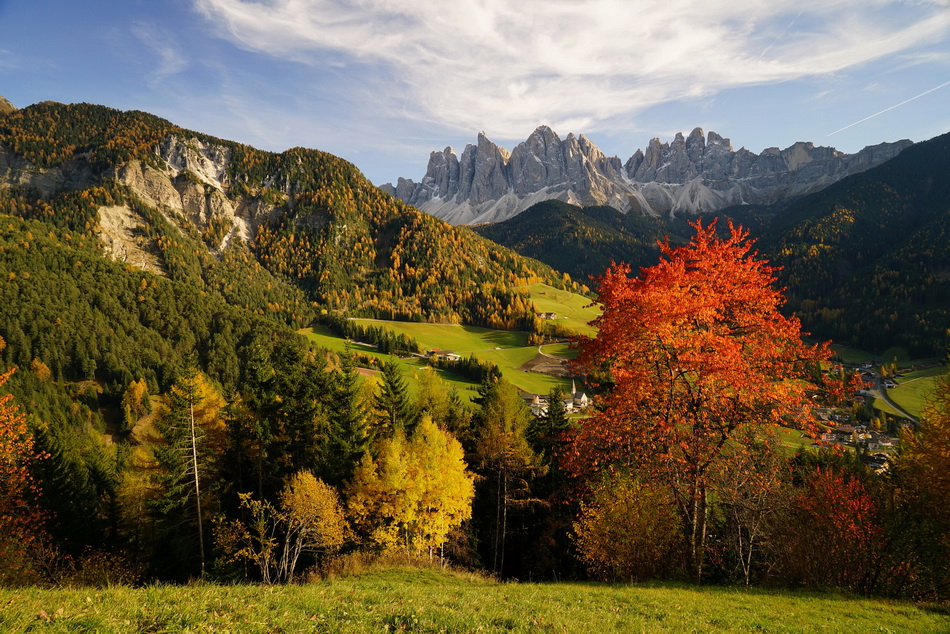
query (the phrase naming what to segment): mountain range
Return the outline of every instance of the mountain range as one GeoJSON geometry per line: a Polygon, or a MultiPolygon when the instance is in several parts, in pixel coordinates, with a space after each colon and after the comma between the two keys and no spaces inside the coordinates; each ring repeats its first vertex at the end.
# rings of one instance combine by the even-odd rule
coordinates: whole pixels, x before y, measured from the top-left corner
{"type": "Polygon", "coordinates": [[[414,206],[455,225],[470,225],[505,221],[542,200],[555,199],[580,206],[607,205],[620,211],[656,215],[708,213],[741,204],[774,204],[814,192],[846,177],[887,161],[912,144],[907,140],[870,146],[852,155],[827,147],[817,147],[809,142],[799,142],[783,150],[773,147],[756,154],[744,148],[734,150],[729,139],[697,127],[686,136],[679,132],[670,144],[654,138],[644,151],[639,149],[624,163],[617,157],[608,157],[584,135],[561,138],[550,127],[541,126],[510,152],[494,143],[483,133],[458,156],[451,147],[431,153],[426,173],[420,183],[400,177],[395,185],[383,184],[381,189],[414,206]]]}

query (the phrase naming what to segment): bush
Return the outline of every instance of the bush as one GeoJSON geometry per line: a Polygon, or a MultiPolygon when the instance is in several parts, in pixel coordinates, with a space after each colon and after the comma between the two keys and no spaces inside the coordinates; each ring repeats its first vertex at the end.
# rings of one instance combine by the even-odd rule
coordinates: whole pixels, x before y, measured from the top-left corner
{"type": "Polygon", "coordinates": [[[664,489],[640,481],[630,474],[611,470],[595,488],[591,500],[582,505],[580,517],[574,524],[574,539],[582,560],[592,577],[612,581],[629,581],[656,577],[669,561],[674,546],[679,538],[679,524],[670,496],[664,489]]]}

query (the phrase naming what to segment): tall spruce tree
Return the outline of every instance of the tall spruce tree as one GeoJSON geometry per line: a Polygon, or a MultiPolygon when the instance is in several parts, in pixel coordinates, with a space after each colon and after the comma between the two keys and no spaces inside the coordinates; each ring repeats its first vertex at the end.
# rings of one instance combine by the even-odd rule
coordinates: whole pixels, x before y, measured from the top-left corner
{"type": "Polygon", "coordinates": [[[335,395],[336,406],[332,409],[330,436],[324,461],[326,481],[338,486],[351,477],[356,464],[362,455],[369,447],[373,439],[360,389],[359,378],[354,359],[347,346],[347,353],[343,355],[341,371],[337,376],[335,395]]]}
{"type": "Polygon", "coordinates": [[[379,420],[381,427],[388,429],[389,433],[401,429],[408,434],[412,431],[412,414],[407,386],[397,363],[394,359],[389,359],[383,364],[380,389],[375,400],[375,405],[379,413],[379,420]]]}

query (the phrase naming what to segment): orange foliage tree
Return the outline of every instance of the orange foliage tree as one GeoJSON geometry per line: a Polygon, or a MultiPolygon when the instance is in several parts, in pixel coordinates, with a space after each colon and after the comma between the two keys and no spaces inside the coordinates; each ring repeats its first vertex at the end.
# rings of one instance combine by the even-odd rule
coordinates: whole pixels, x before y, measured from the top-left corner
{"type": "Polygon", "coordinates": [[[721,461],[729,459],[724,449],[737,431],[798,419],[810,419],[804,381],[808,367],[829,357],[827,345],[807,346],[802,341],[799,321],[778,312],[785,299],[774,286],[773,269],[756,258],[744,231],[731,225],[729,237],[722,239],[716,236],[715,225],[695,222],[696,236],[684,248],[661,244],[662,260],[631,279],[629,265],[613,265],[600,280],[599,299],[604,313],[592,323],[599,329],[596,338],[584,340],[578,364],[592,374],[607,374],[614,385],[603,397],[603,409],[582,426],[567,457],[568,467],[578,475],[594,473],[607,464],[620,463],[638,471],[642,478],[663,480],[674,497],[683,525],[684,544],[692,574],[699,580],[702,574],[712,478],[721,461]]]}
{"type": "MultiPolygon", "coordinates": [[[[14,582],[27,579],[29,574],[28,554],[31,548],[43,535],[44,515],[33,502],[39,492],[38,487],[29,472],[30,463],[39,457],[35,452],[33,438],[26,424],[26,417],[18,411],[18,407],[10,403],[12,396],[4,393],[0,398],[0,496],[0,582],[14,582]]],[[[4,385],[16,369],[11,369],[0,375],[0,388],[4,385]]]]}

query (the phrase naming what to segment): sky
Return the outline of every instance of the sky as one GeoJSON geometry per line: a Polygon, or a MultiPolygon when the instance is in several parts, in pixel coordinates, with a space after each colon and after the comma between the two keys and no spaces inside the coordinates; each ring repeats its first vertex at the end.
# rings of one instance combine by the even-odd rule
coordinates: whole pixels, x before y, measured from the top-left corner
{"type": "Polygon", "coordinates": [[[540,125],[549,125],[562,137],[583,133],[606,153],[625,160],[655,137],[667,142],[697,127],[715,131],[754,152],[807,140],[851,153],[883,141],[925,140],[950,131],[950,0],[0,0],[0,93],[19,108],[44,100],[97,103],[124,110],[144,110],[186,128],[274,151],[300,146],[324,150],[355,163],[375,184],[424,176],[429,152],[451,146],[459,153],[481,132],[510,150],[540,125]]]}

